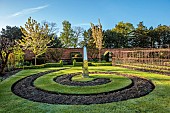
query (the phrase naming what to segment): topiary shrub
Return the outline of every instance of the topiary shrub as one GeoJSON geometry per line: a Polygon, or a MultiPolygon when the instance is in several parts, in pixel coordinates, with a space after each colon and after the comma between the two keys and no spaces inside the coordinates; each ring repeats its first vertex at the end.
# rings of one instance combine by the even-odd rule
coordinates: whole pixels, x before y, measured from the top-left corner
{"type": "Polygon", "coordinates": [[[60,61],[59,64],[60,62],[60,67],[63,67],[63,61],[61,59],[60,61]]]}
{"type": "Polygon", "coordinates": [[[76,60],[74,58],[73,63],[74,68],[76,65],[76,60]]]}

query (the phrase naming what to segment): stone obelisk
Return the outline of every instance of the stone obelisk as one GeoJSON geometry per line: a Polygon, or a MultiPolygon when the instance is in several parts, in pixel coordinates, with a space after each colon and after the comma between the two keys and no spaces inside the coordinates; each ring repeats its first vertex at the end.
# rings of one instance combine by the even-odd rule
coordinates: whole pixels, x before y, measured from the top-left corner
{"type": "Polygon", "coordinates": [[[85,78],[89,77],[88,66],[88,62],[87,53],[87,49],[85,45],[83,48],[83,77],[87,77],[85,78]]]}

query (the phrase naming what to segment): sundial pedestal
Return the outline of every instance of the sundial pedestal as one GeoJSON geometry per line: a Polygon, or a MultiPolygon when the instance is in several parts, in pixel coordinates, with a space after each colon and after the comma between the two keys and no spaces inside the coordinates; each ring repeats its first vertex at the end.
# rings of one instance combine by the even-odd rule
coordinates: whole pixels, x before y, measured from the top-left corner
{"type": "Polygon", "coordinates": [[[87,54],[87,50],[85,45],[83,48],[83,64],[82,71],[83,69],[83,74],[82,74],[84,78],[88,78],[89,76],[88,65],[87,54]]]}

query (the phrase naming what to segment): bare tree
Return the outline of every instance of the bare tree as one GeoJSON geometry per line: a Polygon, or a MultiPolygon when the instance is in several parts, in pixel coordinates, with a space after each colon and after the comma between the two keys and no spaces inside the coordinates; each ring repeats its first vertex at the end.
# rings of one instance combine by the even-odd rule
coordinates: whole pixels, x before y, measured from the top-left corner
{"type": "Polygon", "coordinates": [[[76,48],[78,45],[78,41],[82,35],[82,34],[84,31],[85,30],[81,27],[76,27],[78,26],[74,27],[73,31],[74,33],[74,38],[72,39],[73,43],[73,47],[76,48]]]}

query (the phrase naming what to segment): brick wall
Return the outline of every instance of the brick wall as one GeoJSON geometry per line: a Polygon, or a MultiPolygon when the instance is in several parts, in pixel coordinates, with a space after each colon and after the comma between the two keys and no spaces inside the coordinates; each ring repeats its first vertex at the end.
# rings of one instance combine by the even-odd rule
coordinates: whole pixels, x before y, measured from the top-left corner
{"type": "Polygon", "coordinates": [[[63,54],[61,59],[63,60],[68,59],[70,59],[70,53],[73,52],[81,52],[79,53],[83,55],[83,48],[64,48],[63,50],[63,54]]]}
{"type": "MultiPolygon", "coordinates": [[[[83,48],[62,48],[63,50],[63,54],[61,59],[64,60],[69,60],[70,58],[70,53],[73,52],[81,52],[79,53],[83,55],[83,48]]],[[[25,60],[32,60],[34,56],[33,52],[32,52],[28,50],[26,50],[25,53],[25,60]]],[[[101,54],[103,54],[107,51],[112,52],[115,50],[118,50],[116,49],[109,49],[105,48],[101,50],[101,54]]],[[[88,56],[88,60],[90,57],[91,56],[88,56]]],[[[59,47],[58,49],[60,49],[59,47]]]]}

